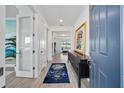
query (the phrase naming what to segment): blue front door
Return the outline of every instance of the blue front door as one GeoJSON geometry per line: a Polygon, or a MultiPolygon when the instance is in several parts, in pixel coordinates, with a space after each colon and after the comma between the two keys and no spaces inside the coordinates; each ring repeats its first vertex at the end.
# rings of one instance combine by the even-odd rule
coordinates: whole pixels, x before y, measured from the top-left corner
{"type": "Polygon", "coordinates": [[[120,6],[91,6],[90,9],[90,53],[92,61],[91,62],[90,72],[90,76],[91,82],[90,83],[91,87],[104,87],[102,88],[109,87],[120,87],[120,6]]]}

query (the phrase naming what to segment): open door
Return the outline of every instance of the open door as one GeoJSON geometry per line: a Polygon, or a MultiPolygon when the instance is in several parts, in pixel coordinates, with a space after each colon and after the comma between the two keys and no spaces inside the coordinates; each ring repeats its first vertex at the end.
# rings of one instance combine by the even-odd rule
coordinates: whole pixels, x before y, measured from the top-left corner
{"type": "Polygon", "coordinates": [[[90,23],[90,32],[91,54],[91,60],[92,58],[90,72],[91,87],[110,88],[116,88],[120,87],[120,6],[93,6],[90,11],[91,15],[90,23]]]}
{"type": "Polygon", "coordinates": [[[18,15],[17,18],[17,43],[16,58],[17,56],[16,61],[16,76],[19,77],[26,77],[33,78],[33,59],[34,61],[33,57],[34,59],[33,54],[33,16],[29,15],[18,15]]]}

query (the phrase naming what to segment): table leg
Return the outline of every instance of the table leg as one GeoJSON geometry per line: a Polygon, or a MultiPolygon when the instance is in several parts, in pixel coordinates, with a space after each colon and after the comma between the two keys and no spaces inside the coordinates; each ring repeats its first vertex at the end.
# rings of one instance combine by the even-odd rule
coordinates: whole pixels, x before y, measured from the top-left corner
{"type": "Polygon", "coordinates": [[[81,78],[79,76],[78,81],[78,88],[81,88],[81,78]]]}

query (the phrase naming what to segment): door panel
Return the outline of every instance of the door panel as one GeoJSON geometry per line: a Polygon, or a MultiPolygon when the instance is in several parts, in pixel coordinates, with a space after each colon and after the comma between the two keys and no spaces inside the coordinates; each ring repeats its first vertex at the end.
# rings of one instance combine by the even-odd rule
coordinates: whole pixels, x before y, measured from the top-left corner
{"type": "Polygon", "coordinates": [[[40,74],[42,69],[46,66],[47,62],[47,44],[46,46],[47,38],[46,40],[47,37],[46,32],[47,34],[46,28],[43,24],[39,24],[38,28],[39,26],[38,34],[38,38],[39,46],[38,51],[39,49],[38,57],[39,61],[38,64],[39,74],[40,74]]]}
{"type": "Polygon", "coordinates": [[[96,11],[94,9],[92,16],[92,26],[93,24],[92,29],[93,31],[90,32],[95,35],[90,36],[92,37],[92,41],[91,44],[92,42],[91,50],[95,52],[96,50],[96,34],[95,29],[96,31],[96,27],[95,23],[96,25],[95,17],[95,13],[96,11]]]}
{"type": "Polygon", "coordinates": [[[108,31],[107,26],[107,7],[103,6],[101,6],[100,9],[100,13],[99,17],[100,15],[99,19],[100,18],[99,22],[100,26],[99,35],[99,52],[104,55],[107,55],[108,53],[107,54],[108,50],[108,35],[107,31],[108,33],[107,29],[108,31]]]}
{"type": "Polygon", "coordinates": [[[33,17],[31,16],[18,15],[17,18],[17,59],[16,76],[19,77],[31,77],[32,79],[33,75],[33,17]]]}
{"type": "Polygon", "coordinates": [[[97,83],[99,83],[98,86],[98,87],[103,88],[107,88],[107,77],[99,68],[98,74],[99,72],[99,74],[98,78],[99,76],[98,80],[99,82],[97,83]]]}
{"type": "Polygon", "coordinates": [[[20,54],[21,52],[19,63],[19,70],[30,71],[30,64],[27,62],[30,61],[28,62],[32,61],[32,58],[28,59],[30,58],[27,58],[27,56],[32,56],[31,45],[31,37],[32,33],[29,32],[31,31],[30,28],[31,30],[30,23],[30,17],[26,17],[24,18],[20,18],[20,29],[19,36],[20,34],[19,41],[20,39],[19,43],[20,47],[19,45],[20,49],[20,54]]]}
{"type": "Polygon", "coordinates": [[[91,24],[90,27],[90,33],[91,39],[90,37],[91,47],[91,56],[92,60],[91,64],[91,87],[120,87],[120,6],[92,6],[91,10],[90,19],[91,24]],[[96,39],[96,51],[93,51],[92,48],[94,46],[92,43],[95,37],[96,39]],[[92,70],[92,69],[96,68],[94,69],[96,70],[92,70]],[[95,24],[92,23],[96,22],[95,23],[95,24]],[[92,77],[93,76],[95,77],[92,77]]]}
{"type": "Polygon", "coordinates": [[[93,87],[97,86],[95,84],[96,80],[95,82],[96,79],[94,78],[97,78],[96,75],[97,77],[96,72],[96,66],[93,62],[91,65],[91,73],[95,73],[93,74],[91,74],[90,78],[92,79],[91,82],[90,82],[92,87],[93,87]]]}

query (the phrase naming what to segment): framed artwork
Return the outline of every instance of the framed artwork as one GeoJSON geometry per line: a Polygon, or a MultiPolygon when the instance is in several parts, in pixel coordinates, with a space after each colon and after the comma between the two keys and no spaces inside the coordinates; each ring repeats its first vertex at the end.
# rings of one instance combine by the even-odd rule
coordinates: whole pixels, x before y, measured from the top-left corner
{"type": "Polygon", "coordinates": [[[74,42],[75,46],[74,44],[75,48],[75,51],[80,52],[78,53],[85,54],[86,52],[86,22],[84,22],[75,32],[75,44],[74,42]]]}

